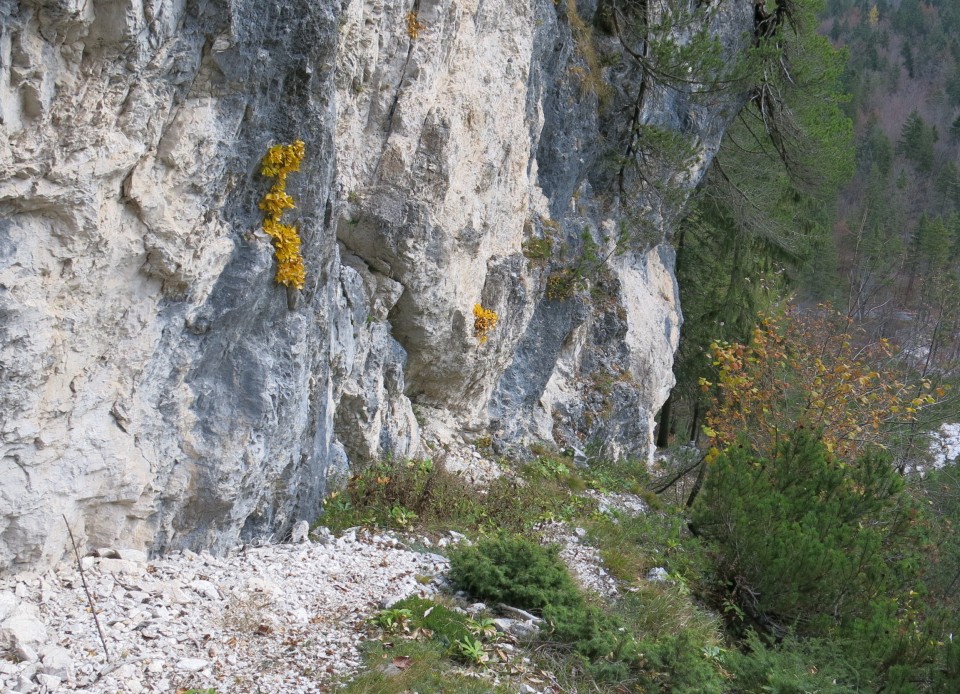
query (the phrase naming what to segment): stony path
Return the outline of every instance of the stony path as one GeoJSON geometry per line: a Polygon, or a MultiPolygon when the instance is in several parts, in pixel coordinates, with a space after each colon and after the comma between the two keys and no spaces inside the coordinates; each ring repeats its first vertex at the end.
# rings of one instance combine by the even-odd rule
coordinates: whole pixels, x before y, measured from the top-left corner
{"type": "Polygon", "coordinates": [[[219,692],[324,692],[335,676],[355,669],[361,664],[357,646],[365,637],[365,619],[376,612],[382,600],[414,594],[428,595],[437,591],[437,576],[448,568],[443,556],[411,552],[386,535],[348,533],[342,538],[321,537],[319,542],[249,548],[224,559],[186,552],[147,562],[141,553],[121,550],[83,559],[86,578],[93,595],[110,655],[106,661],[76,565],[64,564],[43,575],[27,574],[0,581],[0,649],[7,649],[19,663],[0,658],[0,691],[6,693],[82,692],[170,693],[193,688],[215,688],[219,692]]]}
{"type": "MultiPolygon", "coordinates": [[[[409,595],[433,596],[445,585],[448,562],[442,555],[413,551],[386,532],[349,531],[337,539],[322,529],[309,540],[294,544],[247,547],[223,558],[186,551],[149,561],[143,553],[130,550],[104,550],[82,559],[83,573],[94,601],[110,657],[106,659],[76,563],[65,563],[43,574],[26,573],[0,580],[0,694],[46,694],[56,692],[95,692],[99,694],[180,694],[190,689],[257,694],[304,694],[330,691],[336,678],[361,668],[359,646],[367,636],[367,619],[381,608],[409,595]]],[[[617,594],[617,582],[604,571],[598,552],[583,541],[587,531],[549,522],[539,528],[543,541],[560,543],[562,556],[582,587],[609,599],[617,594]]],[[[643,503],[633,495],[593,494],[605,512],[641,513],[643,503]]],[[[437,544],[458,543],[464,536],[452,532],[437,544]]],[[[429,538],[414,538],[419,545],[430,546],[429,538]]]]}

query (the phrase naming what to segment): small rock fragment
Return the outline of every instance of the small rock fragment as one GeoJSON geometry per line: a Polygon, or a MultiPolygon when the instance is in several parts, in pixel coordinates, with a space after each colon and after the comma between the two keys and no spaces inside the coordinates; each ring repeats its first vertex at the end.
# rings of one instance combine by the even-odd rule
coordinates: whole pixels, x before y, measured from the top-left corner
{"type": "Polygon", "coordinates": [[[10,591],[0,591],[0,622],[1,622],[13,614],[18,602],[16,595],[10,591]]]}
{"type": "Polygon", "coordinates": [[[291,539],[294,544],[299,544],[309,542],[309,523],[303,519],[294,525],[292,531],[291,539]]]}
{"type": "Polygon", "coordinates": [[[41,673],[36,676],[36,680],[41,686],[45,687],[48,692],[56,692],[60,686],[62,682],[61,678],[51,675],[41,673]]]}
{"type": "Polygon", "coordinates": [[[654,567],[649,570],[646,577],[647,581],[658,582],[668,581],[669,575],[666,569],[662,567],[654,567]]]}
{"type": "Polygon", "coordinates": [[[530,640],[536,637],[539,631],[539,627],[531,621],[516,621],[509,627],[509,633],[521,640],[530,640]]]}
{"type": "Polygon", "coordinates": [[[107,558],[103,558],[98,561],[97,566],[102,573],[119,574],[139,574],[142,570],[142,566],[136,562],[122,559],[107,558]]]}
{"type": "Polygon", "coordinates": [[[130,549],[120,549],[116,551],[117,558],[128,561],[134,562],[140,564],[146,564],[148,559],[146,552],[140,550],[130,549]]]}
{"type": "Polygon", "coordinates": [[[74,669],[70,654],[67,649],[57,645],[48,645],[40,652],[42,663],[39,672],[52,676],[69,681],[74,678],[74,669]]]}
{"type": "Polygon", "coordinates": [[[47,632],[43,623],[39,618],[39,612],[35,606],[27,604],[18,604],[11,613],[0,625],[0,647],[8,649],[14,649],[25,646],[35,649],[45,642],[47,638],[47,632]]]}
{"type": "Polygon", "coordinates": [[[39,660],[39,657],[37,653],[31,645],[26,643],[16,643],[12,650],[12,652],[17,659],[21,662],[35,662],[39,660]]]}
{"type": "Polygon", "coordinates": [[[199,672],[208,666],[208,661],[197,658],[186,658],[177,662],[175,666],[177,670],[185,672],[199,672]]]}
{"type": "Polygon", "coordinates": [[[203,580],[195,580],[190,583],[190,588],[192,589],[201,595],[211,600],[219,600],[221,597],[219,592],[214,584],[209,581],[203,580]]]}
{"type": "Polygon", "coordinates": [[[388,596],[381,599],[380,604],[381,609],[390,609],[397,603],[404,599],[407,596],[401,595],[391,595],[393,596],[388,596]]]}
{"type": "Polygon", "coordinates": [[[477,602],[470,605],[466,608],[466,612],[472,616],[477,614],[487,609],[487,605],[481,602],[477,602]]]}

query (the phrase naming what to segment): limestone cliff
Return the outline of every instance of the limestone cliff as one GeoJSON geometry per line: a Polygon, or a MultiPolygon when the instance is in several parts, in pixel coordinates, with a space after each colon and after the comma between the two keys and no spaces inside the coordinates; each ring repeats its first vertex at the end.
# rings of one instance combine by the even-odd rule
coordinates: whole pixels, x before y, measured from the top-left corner
{"type": "MultiPolygon", "coordinates": [[[[64,516],[87,544],[222,549],[242,539],[286,532],[294,521],[314,518],[331,477],[374,457],[424,454],[425,443],[451,445],[487,434],[501,450],[540,440],[615,456],[649,456],[653,416],[668,393],[680,319],[669,234],[686,196],[697,184],[737,106],[737,95],[705,96],[651,79],[604,22],[594,0],[360,0],[262,3],[251,0],[0,0],[0,571],[59,560],[67,544],[64,516]],[[274,255],[257,204],[269,186],[258,165],[271,143],[305,141],[306,162],[288,181],[308,274],[303,292],[274,285],[274,255]],[[650,164],[640,131],[675,132],[691,148],[680,164],[650,164]],[[495,310],[500,321],[484,343],[474,332],[473,306],[495,310]]],[[[676,1],[731,59],[747,46],[752,7],[746,0],[700,3],[676,1]]]]}

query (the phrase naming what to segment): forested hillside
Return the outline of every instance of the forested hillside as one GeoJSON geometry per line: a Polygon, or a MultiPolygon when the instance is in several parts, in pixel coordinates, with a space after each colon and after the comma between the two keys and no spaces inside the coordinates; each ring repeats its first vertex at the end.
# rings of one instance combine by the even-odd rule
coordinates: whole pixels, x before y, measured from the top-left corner
{"type": "Polygon", "coordinates": [[[763,27],[780,13],[803,6],[817,33],[794,27],[803,47],[779,62],[787,79],[778,89],[755,91],[727,136],[676,238],[684,324],[675,370],[677,383],[660,416],[658,444],[666,450],[689,441],[687,456],[667,453],[662,488],[679,483],[694,537],[710,546],[715,562],[705,595],[725,610],[728,633],[759,661],[767,657],[763,691],[955,691],[960,671],[953,635],[959,625],[955,592],[960,576],[955,528],[960,487],[955,464],[934,471],[930,463],[930,431],[960,417],[957,394],[960,355],[960,5],[952,0],[830,0],[822,5],[781,1],[757,5],[757,47],[786,45],[786,36],[768,36],[763,27]],[[834,672],[825,690],[785,670],[801,662],[809,673],[834,672]]]}
{"type": "Polygon", "coordinates": [[[850,184],[843,189],[835,224],[837,284],[829,282],[830,267],[821,267],[810,293],[819,298],[832,298],[857,320],[866,322],[876,334],[896,338],[919,362],[924,373],[954,373],[960,347],[957,340],[960,254],[960,168],[960,5],[950,0],[904,0],[893,2],[866,0],[831,0],[823,28],[834,43],[847,49],[848,62],[842,83],[851,96],[846,110],[854,120],[856,137],[856,172],[850,184]]]}
{"type": "MultiPolygon", "coordinates": [[[[830,0],[819,15],[819,33],[829,40],[836,52],[822,45],[805,46],[806,63],[818,66],[813,84],[798,81],[789,101],[797,117],[783,138],[772,143],[757,135],[769,125],[747,108],[729,132],[702,191],[678,235],[678,272],[686,321],[675,370],[679,382],[669,405],[670,433],[696,438],[705,406],[698,381],[709,374],[703,356],[713,340],[747,341],[757,316],[790,295],[803,307],[827,302],[872,339],[886,338],[897,346],[890,359],[940,386],[955,381],[960,353],[960,161],[960,5],[947,0],[921,1],[830,0]],[[838,112],[827,111],[823,104],[836,104],[838,112]]],[[[948,397],[925,422],[952,417],[957,405],[948,397]]],[[[659,444],[666,445],[668,432],[661,427],[659,444]]]]}

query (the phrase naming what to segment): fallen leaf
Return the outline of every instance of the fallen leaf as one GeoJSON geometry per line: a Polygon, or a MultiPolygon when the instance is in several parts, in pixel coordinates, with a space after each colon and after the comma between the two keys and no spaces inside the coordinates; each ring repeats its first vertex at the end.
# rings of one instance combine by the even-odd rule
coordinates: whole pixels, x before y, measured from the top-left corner
{"type": "Polygon", "coordinates": [[[392,659],[391,664],[401,670],[409,668],[412,663],[412,657],[408,656],[399,656],[392,659]]]}

